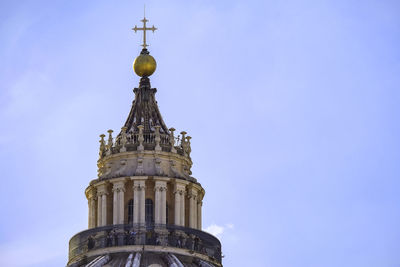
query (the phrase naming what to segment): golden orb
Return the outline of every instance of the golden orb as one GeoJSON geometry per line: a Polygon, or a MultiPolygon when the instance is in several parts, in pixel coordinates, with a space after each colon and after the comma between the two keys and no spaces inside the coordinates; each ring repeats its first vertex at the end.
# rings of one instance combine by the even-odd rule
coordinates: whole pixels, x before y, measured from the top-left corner
{"type": "Polygon", "coordinates": [[[133,67],[134,71],[138,76],[143,77],[147,77],[152,75],[156,69],[157,64],[155,60],[151,55],[147,54],[143,54],[141,53],[135,60],[133,64],[133,67]]]}

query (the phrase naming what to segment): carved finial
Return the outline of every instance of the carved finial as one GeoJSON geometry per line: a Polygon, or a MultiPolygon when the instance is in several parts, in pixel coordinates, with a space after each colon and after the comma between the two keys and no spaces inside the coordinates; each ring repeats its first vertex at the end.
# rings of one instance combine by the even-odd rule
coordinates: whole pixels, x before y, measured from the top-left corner
{"type": "Polygon", "coordinates": [[[181,135],[182,135],[181,144],[180,144],[183,149],[184,155],[186,155],[186,149],[187,151],[186,146],[186,136],[187,132],[183,131],[182,130],[181,135]]]}
{"type": "Polygon", "coordinates": [[[137,126],[139,130],[139,134],[138,139],[139,145],[137,149],[139,151],[143,151],[144,149],[143,143],[144,141],[143,130],[144,126],[142,125],[138,125],[140,126],[137,126]]]}
{"type": "Polygon", "coordinates": [[[174,134],[175,128],[171,128],[169,129],[170,133],[170,139],[171,151],[172,153],[176,153],[177,152],[175,148],[175,139],[174,134]]]}
{"type": "Polygon", "coordinates": [[[182,135],[181,144],[183,147],[183,143],[184,144],[186,140],[186,136],[184,136],[188,133],[184,131],[182,131],[181,134],[182,135]]]}
{"type": "Polygon", "coordinates": [[[100,158],[102,158],[105,150],[105,141],[104,139],[105,135],[103,134],[101,134],[100,137],[101,138],[99,142],[100,142],[100,149],[99,154],[100,158]]]}
{"type": "Polygon", "coordinates": [[[122,148],[121,146],[120,152],[126,152],[127,134],[126,136],[127,127],[122,127],[121,130],[121,142],[122,148]]]}
{"type": "Polygon", "coordinates": [[[190,156],[191,150],[191,143],[190,141],[192,137],[191,136],[187,136],[186,138],[187,142],[187,147],[186,151],[188,155],[189,156],[190,156]]]}
{"type": "Polygon", "coordinates": [[[113,130],[109,129],[111,130],[106,131],[109,133],[107,145],[107,155],[110,155],[112,151],[110,150],[112,150],[113,142],[113,138],[112,136],[113,130]]]}
{"type": "Polygon", "coordinates": [[[161,138],[160,135],[160,127],[162,126],[156,125],[155,128],[155,144],[156,142],[155,150],[157,151],[161,151],[162,149],[160,145],[161,138]]]}

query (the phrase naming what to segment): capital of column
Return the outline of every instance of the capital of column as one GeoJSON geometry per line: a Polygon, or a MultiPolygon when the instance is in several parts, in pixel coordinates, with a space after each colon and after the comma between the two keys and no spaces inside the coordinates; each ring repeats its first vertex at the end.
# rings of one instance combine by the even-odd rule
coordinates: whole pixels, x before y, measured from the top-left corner
{"type": "Polygon", "coordinates": [[[205,193],[204,189],[200,188],[202,189],[198,191],[198,200],[199,202],[203,200],[205,193]]]}
{"type": "Polygon", "coordinates": [[[175,190],[174,190],[173,194],[185,195],[186,194],[186,190],[182,189],[177,189],[175,190]]]}
{"type": "Polygon", "coordinates": [[[134,185],[133,188],[134,191],[140,191],[145,190],[145,186],[141,185],[134,185]]]}
{"type": "Polygon", "coordinates": [[[157,191],[155,192],[159,191],[160,192],[168,190],[167,189],[167,187],[165,186],[155,186],[154,189],[154,191],[157,191]]]}
{"type": "Polygon", "coordinates": [[[145,181],[143,180],[133,180],[133,187],[132,187],[134,191],[140,191],[145,190],[146,186],[145,181]]]}
{"type": "Polygon", "coordinates": [[[187,196],[188,199],[192,199],[196,201],[197,199],[197,195],[192,193],[188,193],[187,196]]]}
{"type": "Polygon", "coordinates": [[[122,181],[120,180],[115,182],[114,181],[112,191],[115,192],[115,191],[117,192],[121,192],[121,191],[125,192],[125,181],[122,181]]]}
{"type": "Polygon", "coordinates": [[[160,191],[160,192],[168,190],[167,189],[167,182],[162,180],[156,180],[155,182],[154,191],[160,191]]]}
{"type": "Polygon", "coordinates": [[[113,187],[112,192],[114,193],[115,192],[119,193],[117,192],[126,192],[125,188],[118,188],[120,187],[116,188],[113,187]]]}
{"type": "Polygon", "coordinates": [[[94,186],[90,186],[86,189],[85,193],[86,197],[88,200],[93,199],[97,197],[97,193],[96,188],[92,187],[94,186]]]}
{"type": "Polygon", "coordinates": [[[181,181],[177,179],[178,180],[175,180],[174,188],[174,192],[172,193],[182,195],[186,195],[186,189],[187,181],[186,183],[181,181]]]}
{"type": "Polygon", "coordinates": [[[103,182],[97,185],[96,186],[97,192],[97,196],[108,195],[108,192],[107,183],[103,182]]]}
{"type": "Polygon", "coordinates": [[[197,200],[198,196],[198,190],[191,185],[190,185],[188,189],[187,197],[190,199],[192,199],[197,200]]]}

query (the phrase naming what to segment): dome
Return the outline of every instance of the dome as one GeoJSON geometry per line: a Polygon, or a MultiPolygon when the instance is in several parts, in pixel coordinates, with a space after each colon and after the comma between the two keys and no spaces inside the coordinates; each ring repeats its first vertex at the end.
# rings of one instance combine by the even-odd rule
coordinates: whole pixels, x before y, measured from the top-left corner
{"type": "Polygon", "coordinates": [[[156,63],[155,59],[146,51],[148,50],[143,49],[141,53],[135,60],[133,64],[133,67],[134,71],[138,76],[143,77],[147,77],[152,75],[156,69],[157,64],[156,63]]]}

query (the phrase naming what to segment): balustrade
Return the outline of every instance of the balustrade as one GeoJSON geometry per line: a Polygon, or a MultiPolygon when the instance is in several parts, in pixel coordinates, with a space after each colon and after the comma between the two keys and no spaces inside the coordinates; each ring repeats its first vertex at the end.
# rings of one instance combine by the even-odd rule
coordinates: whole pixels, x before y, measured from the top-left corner
{"type": "Polygon", "coordinates": [[[202,231],[190,228],[173,225],[159,224],[123,224],[118,225],[99,227],[80,232],[71,238],[69,245],[69,259],[71,260],[89,251],[109,247],[140,245],[141,246],[146,245],[172,247],[184,249],[205,255],[214,261],[221,262],[221,245],[219,240],[210,234],[202,231]]]}
{"type": "Polygon", "coordinates": [[[176,153],[185,156],[190,156],[191,149],[190,146],[190,136],[186,136],[186,132],[181,132],[181,135],[175,136],[174,135],[175,128],[170,128],[170,133],[160,133],[159,128],[153,133],[143,133],[143,126],[139,125],[139,132],[127,131],[126,127],[122,127],[120,134],[114,138],[112,135],[113,131],[108,129],[108,135],[107,144],[104,140],[105,136],[104,134],[100,135],[100,149],[99,154],[101,158],[105,156],[121,152],[141,150],[155,150],[176,153]]]}

